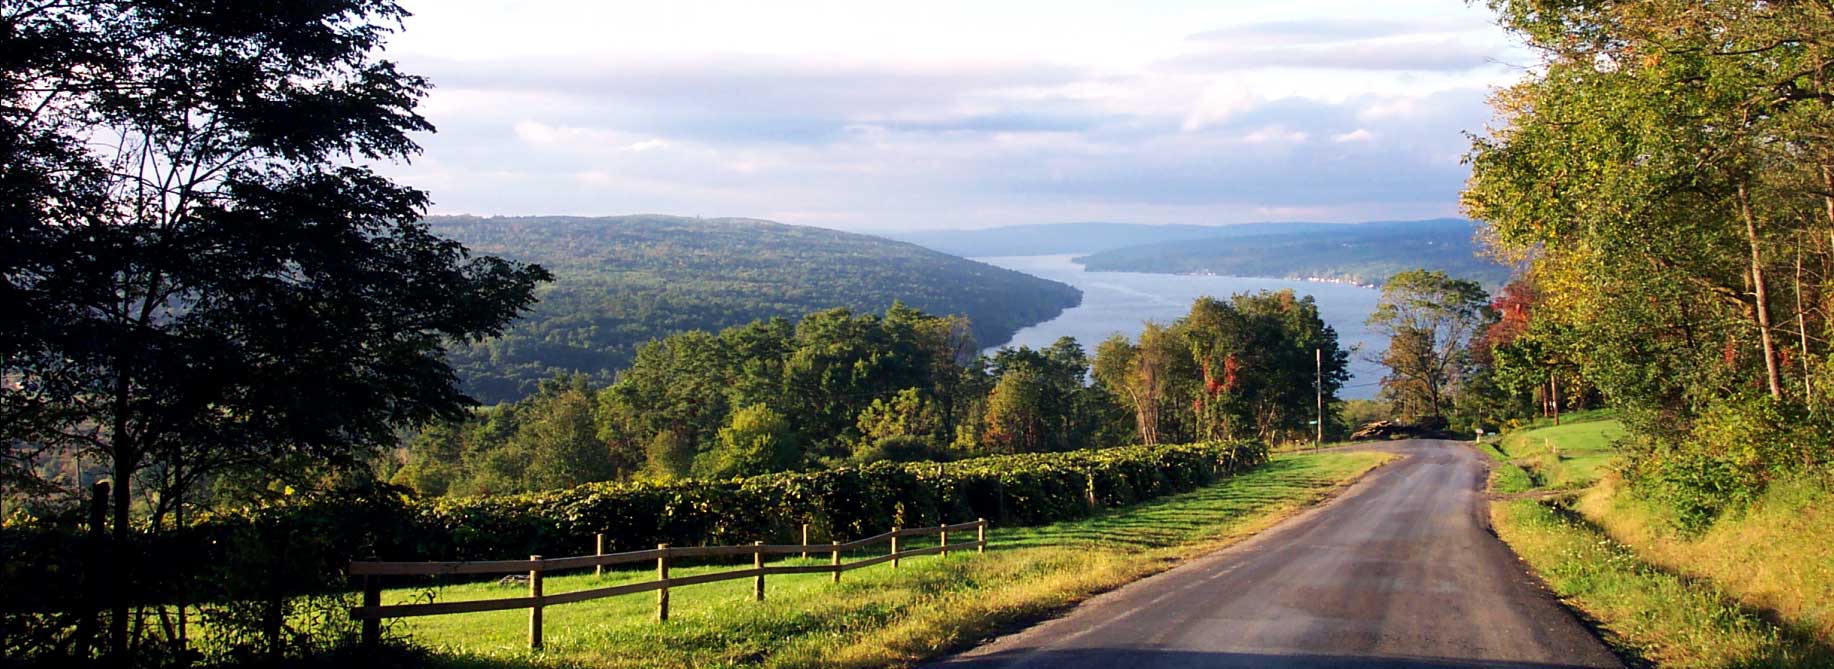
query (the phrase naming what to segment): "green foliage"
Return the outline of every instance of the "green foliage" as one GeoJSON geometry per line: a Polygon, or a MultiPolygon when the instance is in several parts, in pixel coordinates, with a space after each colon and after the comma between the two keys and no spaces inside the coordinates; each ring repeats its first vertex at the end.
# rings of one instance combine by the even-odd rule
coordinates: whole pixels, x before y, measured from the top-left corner
{"type": "Polygon", "coordinates": [[[1377,399],[1351,399],[1341,403],[1338,413],[1338,423],[1344,430],[1342,434],[1346,435],[1364,425],[1380,421],[1395,419],[1393,408],[1388,402],[1377,399]]]}
{"type": "Polygon", "coordinates": [[[1464,219],[1350,224],[1288,224],[1255,228],[1252,233],[1223,236],[1239,226],[1220,226],[1207,238],[1184,239],[1116,248],[1076,259],[1091,271],[1124,271],[1327,279],[1378,286],[1397,273],[1423,267],[1489,285],[1499,285],[1508,278],[1508,268],[1477,253],[1473,224],[1464,219]]]}
{"type": "Polygon", "coordinates": [[[855,450],[854,459],[864,461],[883,459],[905,460],[936,459],[928,456],[937,453],[942,445],[944,423],[940,407],[917,388],[909,388],[898,392],[888,401],[876,398],[859,416],[857,426],[861,436],[861,443],[855,450]]]}
{"type": "Polygon", "coordinates": [[[1152,434],[1164,441],[1222,438],[1251,435],[1267,442],[1311,437],[1320,393],[1328,405],[1337,403],[1336,393],[1347,378],[1348,354],[1337,347],[1336,332],[1322,322],[1312,297],[1300,298],[1290,290],[1237,295],[1226,301],[1203,297],[1194,303],[1190,313],[1168,327],[1149,326],[1137,344],[1114,338],[1100,346],[1095,366],[1098,385],[1131,405],[1139,434],[1152,434]]]}
{"type": "Polygon", "coordinates": [[[1488,224],[1496,252],[1534,263],[1535,288],[1546,297],[1518,344],[1497,348],[1497,384],[1520,392],[1553,378],[1607,398],[1635,436],[1630,473],[1638,489],[1665,500],[1692,527],[1747,501],[1781,469],[1818,468],[1828,458],[1824,439],[1793,437],[1801,418],[1826,414],[1825,371],[1818,363],[1829,355],[1834,216],[1834,141],[1825,130],[1834,122],[1834,69],[1827,58],[1834,15],[1814,4],[1662,0],[1609,3],[1496,0],[1503,22],[1546,55],[1539,74],[1499,93],[1493,103],[1505,123],[1491,136],[1475,139],[1465,209],[1488,224]]]}
{"type": "MultiPolygon", "coordinates": [[[[751,405],[733,412],[728,425],[718,432],[718,446],[698,455],[694,463],[695,475],[704,478],[724,478],[762,474],[791,468],[802,455],[794,434],[783,415],[764,405],[751,405]]],[[[610,476],[598,480],[611,480],[610,476]]]]}
{"type": "Polygon", "coordinates": [[[1392,371],[1382,379],[1383,395],[1392,402],[1401,418],[1413,419],[1444,417],[1450,408],[1453,390],[1469,373],[1471,340],[1496,317],[1485,292],[1477,282],[1450,278],[1444,272],[1413,270],[1394,275],[1384,284],[1377,308],[1368,318],[1368,323],[1389,337],[1390,343],[1381,360],[1392,371]]]}
{"type": "MultiPolygon", "coordinates": [[[[153,565],[140,561],[136,525],[167,527],[189,506],[226,502],[221,492],[253,497],[363,474],[368,458],[394,444],[402,427],[460,414],[469,402],[457,387],[445,347],[493,336],[533,301],[533,290],[550,275],[538,266],[472,254],[460,243],[438,237],[423,220],[428,194],[396,183],[376,170],[419,153],[412,136],[433,128],[415,109],[430,84],[381,57],[407,12],[390,0],[198,3],[96,0],[73,3],[0,3],[6,55],[0,74],[0,321],[0,481],[20,477],[15,465],[44,455],[79,459],[112,478],[114,532],[107,570],[93,561],[82,565],[92,579],[107,579],[115,596],[105,604],[92,589],[78,606],[110,609],[107,632],[64,641],[72,662],[105,652],[114,667],[183,653],[171,627],[129,625],[167,611],[130,612],[161,585],[153,565]]],[[[262,616],[223,616],[207,629],[218,641],[279,661],[300,650],[271,611],[262,616]]]]}
{"type": "Polygon", "coordinates": [[[972,324],[972,338],[987,343],[1004,341],[1020,328],[1046,320],[1080,302],[1080,294],[1070,286],[876,237],[748,219],[706,219],[644,215],[607,218],[535,217],[502,218],[434,217],[428,220],[434,231],[480,251],[542,264],[555,272],[556,282],[543,290],[536,308],[501,337],[454,347],[450,355],[470,394],[487,403],[518,399],[534,392],[540,380],[567,373],[586,373],[601,385],[611,382],[614,372],[633,365],[644,343],[687,331],[713,332],[754,321],[798,317],[839,307],[862,313],[882,312],[898,301],[929,313],[964,315],[972,324]]]}
{"type": "Polygon", "coordinates": [[[1803,460],[1825,460],[1831,454],[1826,422],[1805,416],[1799,407],[1754,393],[1711,405],[1696,419],[1685,439],[1671,443],[1637,440],[1630,443],[1644,447],[1635,451],[1629,467],[1640,492],[1670,508],[1678,528],[1688,532],[1703,530],[1726,509],[1741,508],[1758,498],[1770,481],[1797,469],[1803,460]]]}
{"type": "Polygon", "coordinates": [[[618,550],[635,550],[664,542],[680,545],[724,544],[794,537],[804,521],[842,537],[863,537],[897,524],[913,526],[982,517],[1001,524],[1031,524],[1069,518],[1194,487],[1266,460],[1265,445],[1244,442],[1131,447],[984,457],[945,463],[878,463],[811,472],[774,474],[725,480],[686,479],[670,482],[597,483],[549,492],[485,498],[448,498],[419,503],[412,514],[421,543],[399,559],[499,559],[504,555],[576,554],[589,549],[592,536],[602,531],[618,550]]]}

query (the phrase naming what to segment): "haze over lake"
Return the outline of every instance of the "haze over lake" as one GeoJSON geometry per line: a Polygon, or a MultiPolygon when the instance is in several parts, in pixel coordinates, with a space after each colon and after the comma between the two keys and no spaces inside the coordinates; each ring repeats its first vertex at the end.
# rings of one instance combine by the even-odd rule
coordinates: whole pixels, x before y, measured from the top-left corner
{"type": "Polygon", "coordinates": [[[1387,341],[1364,325],[1364,320],[1375,307],[1380,291],[1346,284],[1279,279],[1116,272],[1089,272],[1071,259],[1081,254],[1058,255],[978,257],[974,260],[1070,284],[1084,291],[1083,303],[1051,320],[1018,331],[1004,346],[1046,347],[1061,336],[1073,336],[1090,353],[1103,340],[1117,332],[1136,338],[1147,320],[1168,323],[1186,314],[1195,299],[1206,295],[1225,299],[1234,294],[1270,290],[1292,289],[1301,296],[1313,295],[1325,322],[1338,332],[1340,345],[1352,351],[1351,364],[1352,376],[1339,396],[1346,399],[1374,397],[1382,367],[1362,359],[1385,348],[1387,341]]]}

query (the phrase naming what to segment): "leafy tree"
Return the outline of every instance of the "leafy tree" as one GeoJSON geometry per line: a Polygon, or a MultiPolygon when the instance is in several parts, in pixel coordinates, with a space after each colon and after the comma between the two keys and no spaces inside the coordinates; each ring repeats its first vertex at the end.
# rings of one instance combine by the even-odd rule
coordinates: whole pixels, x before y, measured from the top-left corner
{"type": "Polygon", "coordinates": [[[984,439],[995,453],[1018,453],[1039,451],[1051,438],[1053,417],[1049,405],[1050,383],[1045,373],[1034,367],[1027,365],[1017,367],[1001,375],[989,396],[985,418],[986,428],[984,439]]]}
{"type": "Polygon", "coordinates": [[[1146,323],[1137,345],[1122,335],[1116,334],[1098,346],[1092,370],[1097,381],[1127,400],[1134,414],[1135,428],[1141,442],[1150,445],[1160,443],[1160,414],[1171,380],[1168,369],[1170,359],[1179,352],[1170,347],[1171,340],[1163,327],[1153,323],[1146,323]]]}
{"type": "Polygon", "coordinates": [[[889,400],[876,399],[860,415],[857,423],[861,438],[855,449],[855,460],[890,459],[905,459],[911,456],[933,455],[937,450],[942,435],[946,434],[941,408],[918,388],[908,388],[899,392],[889,400]],[[905,447],[903,456],[894,458],[879,449],[879,445],[887,439],[897,439],[905,447]]]}
{"type": "Polygon", "coordinates": [[[8,428],[7,450],[54,445],[100,458],[114,474],[113,520],[116,592],[109,638],[116,658],[127,656],[133,503],[142,472],[159,470],[165,499],[179,499],[213,473],[304,461],[323,467],[354,467],[394,440],[397,427],[437,417],[458,417],[467,403],[444,356],[445,345],[495,335],[532,300],[532,287],[549,275],[537,267],[470,255],[462,245],[434,236],[422,221],[426,193],[393,183],[363,165],[414,155],[410,133],[432,129],[414,110],[427,84],[376,56],[405,11],[388,0],[214,3],[207,9],[182,3],[98,0],[78,3],[6,3],[0,6],[8,47],[0,90],[0,189],[6,190],[0,252],[5,318],[0,321],[0,406],[8,428]]]}
{"type": "Polygon", "coordinates": [[[1392,372],[1382,380],[1384,390],[1404,417],[1443,417],[1449,407],[1450,392],[1462,377],[1469,360],[1469,340],[1494,317],[1486,293],[1477,282],[1453,279],[1440,272],[1418,270],[1396,274],[1383,286],[1381,299],[1367,322],[1390,338],[1390,346],[1380,359],[1392,372]]]}
{"type": "Polygon", "coordinates": [[[600,440],[595,418],[596,402],[590,388],[570,387],[555,393],[527,416],[513,439],[514,449],[529,454],[525,489],[542,490],[569,487],[589,482],[620,479],[632,472],[636,463],[615,461],[608,445],[600,440]]]}
{"type": "Polygon", "coordinates": [[[1091,443],[1108,417],[1107,397],[1088,387],[1089,362],[1083,349],[1073,338],[1063,337],[1040,351],[1025,346],[998,350],[990,362],[991,373],[997,380],[989,395],[985,421],[996,449],[1021,448],[1017,452],[1040,450],[1067,450],[1091,443]],[[1016,372],[1024,372],[1010,384],[1006,378],[1016,372]]]}
{"type": "Polygon", "coordinates": [[[795,434],[783,415],[763,405],[751,405],[732,412],[730,423],[719,431],[717,447],[697,455],[694,464],[695,474],[707,478],[726,478],[788,470],[794,467],[800,455],[795,434]]]}

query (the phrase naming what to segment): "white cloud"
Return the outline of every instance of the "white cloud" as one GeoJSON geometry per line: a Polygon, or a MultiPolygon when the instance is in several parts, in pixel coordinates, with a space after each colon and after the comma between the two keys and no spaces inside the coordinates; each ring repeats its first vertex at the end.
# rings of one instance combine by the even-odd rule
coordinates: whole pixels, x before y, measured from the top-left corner
{"type": "Polygon", "coordinates": [[[429,76],[437,87],[421,109],[441,132],[421,138],[427,153],[412,165],[387,167],[389,173],[433,193],[437,212],[614,214],[640,211],[758,217],[852,229],[975,226],[1059,220],[1222,223],[1273,218],[1360,219],[1454,214],[1465,168],[1443,159],[1467,149],[1461,132],[1484,126],[1486,90],[1520,74],[1495,63],[1514,52],[1480,7],[1426,0],[1220,3],[1154,0],[1140,6],[1016,0],[998,3],[939,0],[918,10],[874,3],[747,3],[692,0],[644,5],[488,0],[409,0],[414,17],[390,53],[408,71],[429,76]]]}
{"type": "Polygon", "coordinates": [[[1309,134],[1305,132],[1287,129],[1280,126],[1270,126],[1253,131],[1241,137],[1242,141],[1253,144],[1278,143],[1301,143],[1309,139],[1309,134]]]}

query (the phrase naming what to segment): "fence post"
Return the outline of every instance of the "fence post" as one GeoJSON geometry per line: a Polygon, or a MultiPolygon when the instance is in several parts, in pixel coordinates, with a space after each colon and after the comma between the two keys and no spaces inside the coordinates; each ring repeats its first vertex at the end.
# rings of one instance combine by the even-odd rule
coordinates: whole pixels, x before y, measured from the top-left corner
{"type": "Polygon", "coordinates": [[[943,523],[939,532],[940,557],[945,559],[948,555],[948,540],[947,523],[943,523]]]}
{"type": "Polygon", "coordinates": [[[898,568],[900,563],[899,554],[899,536],[900,528],[894,526],[892,529],[890,543],[890,553],[892,557],[891,561],[894,568],[898,568]]]}
{"type": "Polygon", "coordinates": [[[376,617],[376,609],[381,603],[380,577],[365,575],[363,579],[363,605],[368,611],[369,616],[363,620],[362,631],[362,645],[366,648],[373,649],[379,644],[381,623],[380,618],[376,617]]]}
{"type": "MultiPolygon", "coordinates": [[[[597,533],[595,543],[595,556],[602,557],[605,553],[605,538],[603,533],[597,533]]],[[[597,564],[595,567],[595,577],[603,577],[604,564],[597,564]]]]}
{"type": "Polygon", "coordinates": [[[758,571],[755,577],[754,588],[754,595],[755,601],[763,601],[765,598],[765,577],[762,571],[764,566],[762,546],[765,544],[761,541],[756,541],[753,543],[754,551],[754,569],[758,571]]]}
{"type": "Polygon", "coordinates": [[[807,559],[809,555],[807,551],[807,548],[809,544],[809,523],[801,523],[801,544],[804,548],[801,554],[801,559],[807,559]]]}
{"type": "Polygon", "coordinates": [[[985,533],[987,522],[983,517],[977,520],[977,526],[976,530],[977,536],[977,554],[984,554],[986,545],[986,540],[985,533]]]}
{"type": "Polygon", "coordinates": [[[840,543],[837,539],[831,542],[833,547],[831,552],[832,582],[838,584],[841,579],[841,570],[840,543]]]}
{"type": "Polygon", "coordinates": [[[529,595],[533,601],[530,611],[529,624],[529,645],[531,650],[540,650],[542,646],[543,589],[541,563],[542,557],[538,555],[530,555],[531,569],[528,575],[529,587],[529,595]]]}
{"type": "Polygon", "coordinates": [[[667,556],[669,545],[663,542],[656,547],[661,553],[657,559],[657,579],[664,584],[658,589],[657,605],[658,609],[658,621],[666,622],[668,618],[669,606],[669,589],[667,583],[669,576],[668,560],[667,556]]]}

